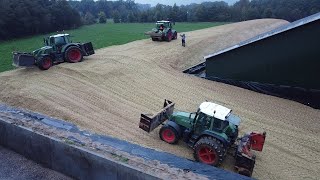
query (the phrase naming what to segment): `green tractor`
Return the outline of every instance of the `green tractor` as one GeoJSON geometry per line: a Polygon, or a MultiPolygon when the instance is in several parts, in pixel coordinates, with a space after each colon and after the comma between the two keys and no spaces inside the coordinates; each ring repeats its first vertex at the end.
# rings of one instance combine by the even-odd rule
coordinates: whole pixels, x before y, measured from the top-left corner
{"type": "Polygon", "coordinates": [[[163,21],[157,21],[156,23],[156,27],[152,29],[153,30],[145,33],[145,34],[150,36],[153,41],[166,41],[171,42],[169,41],[177,39],[177,34],[176,30],[172,29],[172,23],[171,21],[167,21],[161,20],[163,21]]]}
{"type": "Polygon", "coordinates": [[[40,48],[36,50],[31,53],[19,52],[13,52],[13,65],[17,67],[31,67],[35,65],[39,67],[42,70],[47,70],[55,64],[65,62],[75,63],[79,62],[83,60],[83,56],[87,56],[91,55],[95,53],[91,42],[85,43],[73,43],[70,38],[70,34],[57,34],[44,38],[44,45],[46,46],[40,48]]]}
{"type": "Polygon", "coordinates": [[[186,112],[174,112],[174,103],[166,99],[165,101],[163,109],[158,113],[152,116],[141,114],[139,127],[149,133],[161,124],[162,126],[159,132],[159,135],[162,140],[170,144],[176,144],[180,139],[187,143],[194,151],[194,157],[197,161],[214,166],[218,166],[222,163],[228,152],[234,155],[236,161],[234,166],[236,171],[240,174],[248,176],[252,175],[256,157],[251,150],[262,151],[265,140],[266,133],[251,132],[238,139],[238,128],[241,122],[240,118],[232,113],[231,110],[223,106],[210,102],[203,102],[197,111],[192,113],[186,112]],[[166,120],[168,121],[164,124],[163,124],[166,120]]]}

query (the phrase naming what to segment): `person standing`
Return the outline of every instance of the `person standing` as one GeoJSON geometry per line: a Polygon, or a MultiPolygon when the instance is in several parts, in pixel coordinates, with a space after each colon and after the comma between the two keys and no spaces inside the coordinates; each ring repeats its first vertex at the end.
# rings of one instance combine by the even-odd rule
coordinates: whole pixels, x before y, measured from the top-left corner
{"type": "Polygon", "coordinates": [[[185,47],[185,42],[186,38],[185,34],[181,34],[183,35],[180,35],[182,39],[182,46],[185,47]]]}

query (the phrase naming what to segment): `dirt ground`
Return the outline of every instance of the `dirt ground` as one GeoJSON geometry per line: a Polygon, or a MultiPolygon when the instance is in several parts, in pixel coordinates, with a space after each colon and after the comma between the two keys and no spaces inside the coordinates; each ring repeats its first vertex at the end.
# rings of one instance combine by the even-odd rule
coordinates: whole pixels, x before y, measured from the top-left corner
{"type": "Polygon", "coordinates": [[[43,167],[40,165],[16,153],[1,146],[0,147],[0,165],[1,163],[0,170],[0,179],[5,180],[3,179],[10,180],[17,180],[21,179],[28,180],[72,180],[72,178],[70,178],[62,174],[47,168],[43,167]]]}
{"type": "MultiPolygon", "coordinates": [[[[254,130],[267,132],[266,144],[262,153],[258,153],[253,177],[259,179],[317,179],[320,175],[320,120],[320,111],[295,102],[275,97],[260,94],[232,86],[202,79],[181,73],[182,70],[203,60],[203,56],[210,54],[266,31],[287,23],[285,20],[263,19],[230,24],[186,33],[186,48],[181,47],[179,40],[171,42],[154,42],[149,39],[137,41],[123,45],[110,47],[98,50],[95,55],[89,57],[81,63],[75,64],[64,63],[53,67],[47,71],[41,71],[36,68],[30,69],[21,69],[0,73],[0,101],[16,107],[21,107],[73,122],[82,128],[123,139],[134,143],[164,151],[188,158],[193,159],[192,150],[188,148],[181,142],[177,145],[169,145],[159,140],[158,129],[149,134],[138,128],[140,113],[154,113],[160,110],[165,98],[171,100],[176,103],[176,109],[188,111],[195,111],[200,103],[206,100],[221,104],[233,109],[234,113],[243,118],[240,130],[243,133],[254,130]]],[[[228,169],[232,164],[232,160],[228,160],[223,167],[228,169]]]]}

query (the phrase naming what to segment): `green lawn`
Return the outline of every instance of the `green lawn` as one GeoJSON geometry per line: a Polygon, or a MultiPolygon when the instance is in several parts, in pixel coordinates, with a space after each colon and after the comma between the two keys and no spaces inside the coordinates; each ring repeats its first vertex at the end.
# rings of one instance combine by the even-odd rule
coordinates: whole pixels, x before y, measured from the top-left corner
{"type": "MultiPolygon", "coordinates": [[[[109,24],[97,24],[88,26],[84,26],[78,29],[74,30],[69,30],[65,32],[71,34],[73,42],[87,42],[91,41],[95,49],[97,49],[113,45],[118,45],[127,43],[133,41],[148,38],[150,37],[144,35],[144,32],[151,30],[155,25],[152,23],[133,23],[115,24],[111,23],[109,24]]],[[[1,72],[15,68],[12,65],[12,51],[17,51],[30,52],[43,46],[43,37],[48,35],[39,35],[31,37],[0,42],[0,72],[1,72]]],[[[178,23],[173,27],[179,32],[183,32],[206,28],[221,25],[226,23],[178,23]]],[[[55,34],[54,32],[49,34],[55,34]]]]}

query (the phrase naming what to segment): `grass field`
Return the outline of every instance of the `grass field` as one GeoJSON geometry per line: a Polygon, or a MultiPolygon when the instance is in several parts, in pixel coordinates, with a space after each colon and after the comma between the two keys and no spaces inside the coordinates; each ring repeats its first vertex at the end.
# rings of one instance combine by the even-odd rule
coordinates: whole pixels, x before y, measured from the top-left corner
{"type": "MultiPolygon", "coordinates": [[[[149,23],[133,23],[115,24],[111,23],[109,24],[97,24],[88,26],[84,26],[78,29],[65,31],[67,33],[71,34],[73,42],[87,42],[91,41],[95,49],[103,48],[108,46],[124,44],[132,41],[149,38],[149,37],[144,35],[144,32],[151,30],[155,24],[149,23]]],[[[21,39],[17,39],[8,41],[0,42],[0,72],[1,72],[15,68],[12,65],[12,52],[15,51],[31,52],[32,51],[43,46],[43,37],[48,35],[39,35],[35,36],[21,39]]],[[[178,23],[173,27],[179,32],[183,32],[206,28],[221,25],[226,23],[178,23]]]]}

